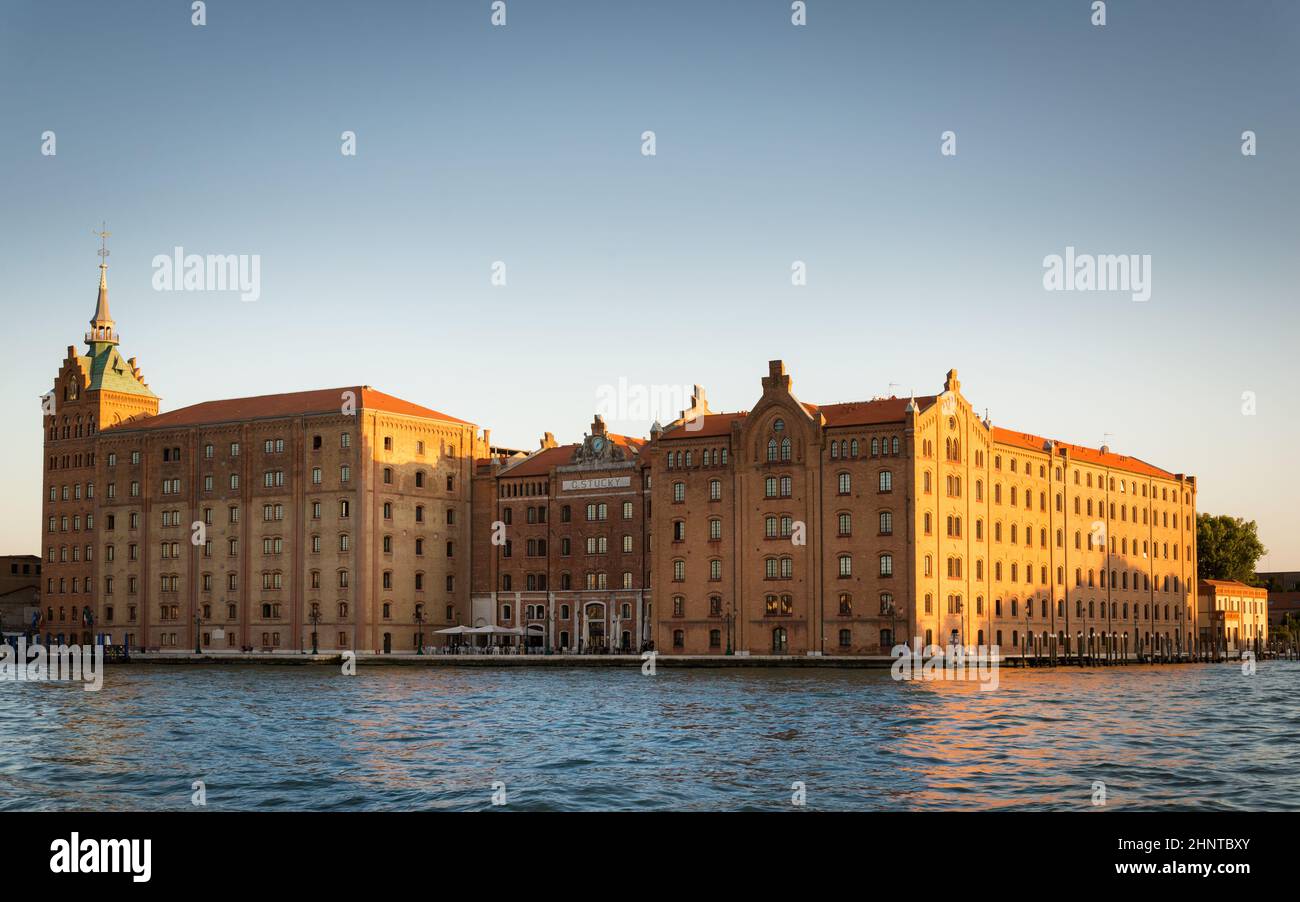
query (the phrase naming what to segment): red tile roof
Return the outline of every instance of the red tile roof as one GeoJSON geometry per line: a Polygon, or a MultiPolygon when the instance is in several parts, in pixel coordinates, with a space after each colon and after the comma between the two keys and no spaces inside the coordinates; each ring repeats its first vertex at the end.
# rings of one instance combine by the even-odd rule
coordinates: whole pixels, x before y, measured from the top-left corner
{"type": "Polygon", "coordinates": [[[352,392],[357,410],[377,410],[396,414],[470,425],[467,421],[423,407],[365,386],[346,387],[204,402],[150,417],[134,419],[109,427],[103,431],[127,431],[167,429],[265,419],[272,419],[342,412],[345,392],[352,392]]]}
{"type": "Polygon", "coordinates": [[[642,438],[633,437],[612,433],[607,433],[607,438],[615,443],[636,451],[638,451],[646,444],[647,440],[642,438]]]}
{"type": "MultiPolygon", "coordinates": [[[[903,422],[906,416],[906,408],[912,398],[891,397],[870,400],[822,405],[804,403],[803,406],[811,416],[825,415],[827,427],[840,427],[861,426],[903,422]]],[[[748,412],[712,414],[704,416],[702,428],[693,431],[679,426],[663,434],[663,439],[668,440],[714,437],[730,433],[732,423],[748,416],[748,412]]],[[[918,407],[924,409],[935,402],[935,396],[915,397],[918,407]]]]}
{"type": "Polygon", "coordinates": [[[1203,579],[1198,582],[1203,586],[1234,591],[1248,590],[1261,596],[1268,595],[1267,589],[1260,587],[1254,587],[1236,580],[1227,580],[1203,579]]]}
{"type": "Polygon", "coordinates": [[[498,475],[504,478],[548,475],[552,466],[560,466],[571,462],[574,453],[581,445],[574,443],[541,450],[518,462],[507,461],[498,475]]]}
{"type": "MultiPolygon", "coordinates": [[[[1058,447],[1065,447],[1069,449],[1072,460],[1115,469],[1120,469],[1155,478],[1174,479],[1174,474],[1134,457],[1122,455],[1060,441],[1053,440],[1058,447]]],[[[994,426],[992,430],[992,438],[995,443],[1042,452],[1048,439],[1034,434],[1019,432],[994,426]]]]}
{"type": "Polygon", "coordinates": [[[691,429],[683,425],[679,425],[661,435],[661,440],[671,440],[721,436],[730,434],[732,423],[748,416],[747,412],[710,414],[697,418],[701,425],[698,429],[691,429]]]}
{"type": "MultiPolygon", "coordinates": [[[[819,412],[826,417],[826,426],[831,427],[856,426],[903,422],[906,416],[906,408],[913,399],[909,398],[890,397],[870,400],[823,405],[804,404],[812,414],[819,412]]],[[[936,396],[923,396],[914,399],[919,409],[924,410],[935,402],[936,396]]]]}
{"type": "MultiPolygon", "coordinates": [[[[547,475],[552,467],[565,465],[572,462],[573,455],[582,443],[571,443],[532,453],[529,457],[516,463],[507,460],[499,474],[501,478],[508,478],[547,475]]],[[[647,440],[606,432],[606,438],[629,451],[629,458],[633,458],[640,450],[647,440]]]]}

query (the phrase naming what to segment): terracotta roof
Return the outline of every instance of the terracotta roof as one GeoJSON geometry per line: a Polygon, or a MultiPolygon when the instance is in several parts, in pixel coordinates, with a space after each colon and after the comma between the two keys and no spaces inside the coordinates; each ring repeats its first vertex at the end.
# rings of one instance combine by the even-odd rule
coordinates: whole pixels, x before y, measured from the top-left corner
{"type": "Polygon", "coordinates": [[[1254,587],[1236,580],[1225,580],[1203,579],[1199,581],[1202,586],[1206,586],[1218,589],[1225,589],[1234,591],[1247,590],[1260,593],[1262,595],[1267,595],[1267,590],[1262,587],[1254,587]]]}
{"type": "Polygon", "coordinates": [[[365,386],[346,387],[204,402],[154,416],[130,420],[102,430],[118,432],[167,429],[265,419],[272,419],[342,412],[344,391],[353,393],[358,411],[372,410],[470,425],[467,421],[423,407],[365,386]]]}
{"type": "MultiPolygon", "coordinates": [[[[823,405],[804,404],[811,414],[819,412],[825,416],[827,427],[839,427],[884,424],[904,421],[906,417],[906,408],[913,399],[907,398],[890,397],[870,400],[823,405]]],[[[915,397],[918,409],[925,409],[935,402],[936,396],[915,397]]]]}
{"type": "Polygon", "coordinates": [[[540,450],[516,463],[508,463],[498,472],[499,477],[518,477],[547,475],[553,466],[560,466],[570,462],[579,444],[575,443],[540,450]]]}
{"type": "MultiPolygon", "coordinates": [[[[1119,469],[1157,478],[1174,479],[1173,474],[1137,458],[1108,452],[1104,453],[1100,450],[1051,439],[1059,447],[1067,447],[1073,461],[1119,469]]],[[[1042,452],[1045,444],[1049,439],[1029,433],[1019,432],[994,426],[992,430],[992,438],[995,443],[1042,452]]]]}
{"type": "Polygon", "coordinates": [[[615,443],[629,448],[638,451],[646,444],[647,440],[642,438],[631,437],[613,433],[607,433],[607,438],[615,443]]]}
{"type": "MultiPolygon", "coordinates": [[[[906,407],[914,399],[891,397],[878,399],[822,405],[807,403],[802,405],[809,414],[815,416],[820,413],[826,417],[826,427],[844,427],[872,425],[905,421],[906,407]]],[[[748,412],[708,414],[702,418],[704,424],[702,428],[692,431],[679,426],[663,434],[662,438],[668,440],[713,437],[729,433],[733,422],[747,416],[748,412]]],[[[935,402],[936,396],[915,397],[918,407],[924,409],[935,402]]]]}
{"type": "Polygon", "coordinates": [[[689,429],[683,425],[679,425],[661,435],[661,440],[671,440],[721,436],[730,434],[732,423],[748,416],[747,412],[709,414],[697,419],[703,424],[697,429],[689,429]]]}
{"type": "MultiPolygon", "coordinates": [[[[553,466],[561,466],[571,463],[575,451],[581,447],[581,443],[571,443],[534,452],[527,458],[516,463],[507,462],[497,475],[506,478],[546,475],[553,466]]],[[[647,440],[607,432],[606,438],[615,444],[628,449],[635,457],[647,440]]]]}

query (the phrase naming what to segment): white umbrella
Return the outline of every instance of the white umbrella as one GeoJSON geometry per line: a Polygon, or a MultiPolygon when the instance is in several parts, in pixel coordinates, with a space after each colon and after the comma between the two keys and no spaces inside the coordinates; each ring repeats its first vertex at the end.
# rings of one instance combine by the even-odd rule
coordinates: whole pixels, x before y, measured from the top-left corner
{"type": "Polygon", "coordinates": [[[474,631],[472,629],[464,626],[457,625],[453,627],[437,630],[436,632],[440,634],[461,634],[474,631]]]}

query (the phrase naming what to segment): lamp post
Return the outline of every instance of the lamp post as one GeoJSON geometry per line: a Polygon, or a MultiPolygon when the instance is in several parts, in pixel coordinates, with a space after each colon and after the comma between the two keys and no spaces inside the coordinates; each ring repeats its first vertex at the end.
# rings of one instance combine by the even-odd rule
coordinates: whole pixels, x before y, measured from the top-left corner
{"type": "Polygon", "coordinates": [[[195,619],[196,628],[195,635],[195,655],[202,655],[201,640],[201,625],[202,621],[200,616],[196,614],[195,619]]]}
{"type": "Polygon", "coordinates": [[[423,629],[424,615],[422,606],[416,606],[415,617],[418,626],[417,635],[417,655],[423,655],[423,629]]]}
{"type": "Polygon", "coordinates": [[[312,654],[315,655],[319,654],[318,649],[318,625],[320,621],[320,614],[319,607],[313,603],[310,614],[310,619],[312,623],[312,654]]]}

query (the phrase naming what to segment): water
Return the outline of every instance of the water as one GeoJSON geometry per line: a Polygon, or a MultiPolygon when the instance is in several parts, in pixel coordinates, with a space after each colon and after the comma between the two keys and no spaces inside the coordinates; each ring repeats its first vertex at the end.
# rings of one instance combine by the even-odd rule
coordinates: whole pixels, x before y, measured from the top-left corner
{"type": "Polygon", "coordinates": [[[1002,671],[998,691],[980,692],[974,683],[896,683],[886,671],[661,669],[652,677],[636,670],[361,666],[354,678],[326,666],[112,666],[98,694],[67,684],[0,684],[0,810],[189,810],[193,780],[204,780],[209,810],[406,810],[490,808],[493,781],[505,782],[509,810],[789,810],[794,781],[805,784],[807,808],[828,810],[1021,809],[1092,809],[1093,781],[1106,783],[1107,809],[1300,810],[1300,759],[1292,753],[1300,728],[1295,689],[1300,662],[1262,662],[1253,677],[1230,665],[1002,671]]]}

